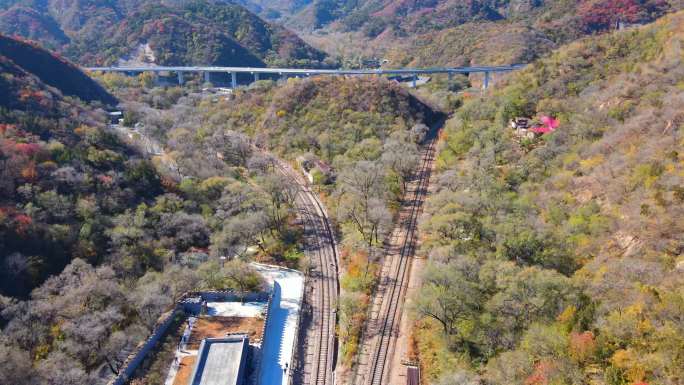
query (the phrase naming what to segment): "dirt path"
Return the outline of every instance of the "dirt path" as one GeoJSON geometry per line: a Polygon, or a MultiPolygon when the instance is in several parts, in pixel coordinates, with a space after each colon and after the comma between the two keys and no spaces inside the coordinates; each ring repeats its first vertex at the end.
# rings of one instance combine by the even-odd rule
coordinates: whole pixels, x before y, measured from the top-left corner
{"type": "MultiPolygon", "coordinates": [[[[412,361],[410,346],[413,329],[413,319],[408,311],[404,311],[400,321],[399,332],[395,342],[394,353],[390,364],[389,379],[389,384],[406,384],[406,366],[403,364],[408,361],[412,361]]],[[[427,261],[421,258],[413,258],[412,267],[406,293],[406,301],[403,308],[407,309],[411,307],[411,300],[422,284],[421,277],[422,271],[427,261]]]]}

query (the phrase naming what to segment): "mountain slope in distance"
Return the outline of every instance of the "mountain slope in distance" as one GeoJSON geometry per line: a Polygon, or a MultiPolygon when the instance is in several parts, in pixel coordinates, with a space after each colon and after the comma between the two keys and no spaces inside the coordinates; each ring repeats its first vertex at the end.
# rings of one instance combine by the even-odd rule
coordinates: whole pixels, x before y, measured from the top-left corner
{"type": "Polygon", "coordinates": [[[684,359],[683,321],[680,316],[684,297],[684,243],[682,239],[684,208],[684,65],[684,12],[677,12],[643,26],[582,39],[562,47],[509,76],[483,97],[468,97],[443,131],[436,162],[435,191],[427,200],[421,250],[432,261],[416,299],[423,315],[416,332],[424,376],[439,383],[463,379],[495,385],[552,384],[680,384],[684,359]],[[553,129],[537,135],[511,128],[510,120],[523,116],[537,122],[556,121],[553,129]],[[447,333],[433,315],[458,314],[459,322],[447,333]],[[451,301],[446,310],[436,310],[441,301],[451,301]]]}
{"type": "Polygon", "coordinates": [[[325,50],[330,56],[338,56],[348,66],[362,66],[357,58],[384,58],[387,67],[457,65],[508,64],[518,62],[530,62],[555,48],[585,36],[613,29],[618,25],[640,24],[652,21],[664,14],[681,8],[681,2],[664,0],[582,0],[576,1],[486,0],[318,0],[286,19],[286,25],[300,32],[306,41],[325,50]]]}
{"type": "Polygon", "coordinates": [[[110,0],[84,3],[76,0],[46,0],[41,1],[12,1],[0,2],[0,32],[29,38],[51,48],[82,65],[103,65],[117,63],[121,58],[130,57],[142,46],[149,45],[154,55],[154,64],[164,65],[197,64],[245,66],[254,65],[320,66],[326,55],[311,47],[293,33],[280,26],[267,23],[241,6],[235,4],[208,0],[172,1],[147,0],[138,2],[123,0],[110,0]]]}
{"type": "MultiPolygon", "coordinates": [[[[0,35],[0,56],[3,61],[3,74],[9,74],[2,77],[4,82],[9,82],[16,78],[34,77],[40,82],[59,90],[63,95],[77,97],[87,102],[98,101],[106,105],[116,104],[116,99],[74,65],[62,59],[43,49],[26,42],[0,35]]],[[[3,87],[5,96],[0,101],[0,105],[9,106],[11,98],[10,94],[20,92],[16,87],[10,87],[8,83],[3,87]]]]}

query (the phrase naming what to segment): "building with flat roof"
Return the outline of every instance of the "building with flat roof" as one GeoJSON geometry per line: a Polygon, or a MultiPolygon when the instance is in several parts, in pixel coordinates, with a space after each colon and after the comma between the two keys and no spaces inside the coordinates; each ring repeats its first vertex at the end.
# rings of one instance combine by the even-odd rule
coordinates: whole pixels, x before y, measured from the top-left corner
{"type": "Polygon", "coordinates": [[[201,342],[195,366],[191,378],[190,385],[242,385],[246,376],[246,366],[249,344],[249,337],[244,334],[236,334],[220,338],[209,338],[205,339],[201,342]]]}

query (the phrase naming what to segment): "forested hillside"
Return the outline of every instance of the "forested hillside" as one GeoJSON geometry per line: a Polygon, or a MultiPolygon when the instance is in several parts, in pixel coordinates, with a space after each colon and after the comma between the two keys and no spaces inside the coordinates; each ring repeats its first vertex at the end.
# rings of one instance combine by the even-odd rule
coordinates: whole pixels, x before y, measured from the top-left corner
{"type": "Polygon", "coordinates": [[[619,24],[647,23],[668,12],[681,8],[681,2],[661,0],[631,0],[533,1],[521,0],[501,1],[479,0],[468,1],[454,0],[419,1],[334,1],[315,1],[288,21],[288,25],[297,30],[309,41],[334,56],[339,56],[347,65],[360,66],[357,57],[388,59],[386,66],[392,67],[415,66],[451,66],[496,64],[527,63],[564,44],[586,35],[616,29],[619,24]]]}
{"type": "MultiPolygon", "coordinates": [[[[235,159],[250,167],[259,167],[258,163],[251,164],[242,154],[245,139],[274,153],[309,172],[314,188],[320,192],[339,233],[342,266],[339,332],[342,348],[342,361],[346,366],[356,354],[359,335],[365,318],[370,295],[377,282],[378,260],[382,253],[382,245],[392,228],[407,182],[420,159],[418,146],[428,130],[428,125],[440,119],[442,114],[409,93],[399,84],[379,78],[316,78],[312,79],[291,79],[284,86],[265,81],[258,82],[249,90],[238,92],[234,98],[201,98],[189,95],[169,104],[157,102],[170,99],[176,91],[146,90],[137,96],[138,102],[125,105],[133,120],[139,120],[150,134],[159,137],[184,172],[203,173],[202,168],[221,160],[235,159]]],[[[109,75],[103,80],[112,86],[123,79],[109,75]]]]}
{"type": "Polygon", "coordinates": [[[1,81],[14,83],[5,85],[1,105],[6,106],[18,101],[17,93],[28,92],[30,86],[22,84],[23,82],[30,83],[32,74],[39,81],[56,89],[64,96],[74,96],[88,102],[97,101],[105,105],[111,105],[116,104],[116,99],[106,92],[98,83],[94,81],[72,64],[57,56],[30,43],[7,37],[0,34],[0,57],[3,62],[5,75],[1,81]],[[20,76],[15,80],[14,75],[20,76]]]}
{"type": "MultiPolygon", "coordinates": [[[[332,165],[341,156],[349,156],[351,150],[357,156],[372,156],[354,148],[361,143],[377,146],[397,131],[409,131],[413,126],[433,120],[437,114],[426,104],[413,96],[397,83],[378,78],[365,79],[357,78],[333,78],[324,77],[309,79],[290,79],[285,85],[267,81],[259,81],[246,90],[240,90],[234,97],[203,98],[186,90],[170,88],[166,90],[159,88],[131,91],[127,88],[121,88],[122,98],[131,101],[125,105],[133,119],[139,118],[151,135],[156,135],[165,143],[178,142],[179,147],[188,142],[177,137],[182,133],[195,140],[202,140],[211,145],[212,135],[218,132],[228,130],[246,134],[260,147],[267,148],[288,159],[293,159],[299,155],[309,153],[332,165]],[[202,134],[197,137],[192,133],[198,130],[202,134]],[[372,139],[380,141],[367,142],[372,139]]],[[[103,83],[113,87],[130,80],[117,75],[104,75],[103,83]]],[[[373,153],[378,149],[371,147],[373,153]]]]}
{"type": "Polygon", "coordinates": [[[589,30],[610,28],[611,24],[619,21],[631,23],[649,21],[666,11],[669,6],[668,2],[663,0],[629,0],[618,2],[603,0],[559,1],[495,0],[476,0],[470,1],[448,0],[418,1],[395,0],[341,1],[313,1],[311,7],[318,9],[317,16],[329,15],[314,21],[319,26],[339,19],[342,26],[350,30],[362,29],[368,32],[382,32],[383,27],[392,27],[400,31],[410,33],[444,29],[475,21],[523,20],[544,22],[548,27],[564,33],[577,33],[576,26],[589,30]]]}
{"type": "MultiPolygon", "coordinates": [[[[96,74],[96,82],[58,54],[89,64],[127,63],[322,66],[326,56],[283,28],[264,22],[241,6],[217,0],[0,0],[0,31],[36,39],[60,54],[0,34],[0,385],[103,385],[120,371],[129,353],[152,332],[158,319],[184,292],[196,289],[258,290],[264,284],[248,262],[258,260],[308,271],[302,225],[295,210],[296,185],[278,171],[281,160],[304,172],[327,209],[339,248],[340,297],[336,304],[337,378],[353,365],[372,294],[377,287],[385,241],[397,223],[407,186],[420,162],[420,145],[447,116],[431,103],[453,111],[440,134],[429,196],[420,220],[418,257],[427,258],[416,293],[404,306],[413,324],[408,359],[421,362],[422,383],[449,385],[676,385],[684,383],[684,15],[680,2],[661,0],[578,0],[279,1],[243,0],[254,9],[271,6],[275,17],[314,32],[319,41],[390,59],[386,66],[412,66],[531,63],[519,71],[498,77],[495,87],[475,93],[461,75],[449,87],[441,77],[413,90],[381,77],[321,77],[257,82],[228,92],[190,77],[183,86],[159,86],[150,75],[96,74]],[[116,105],[125,112],[119,124],[109,124],[105,110],[116,105]],[[134,145],[146,140],[162,149],[145,156],[134,145]],[[219,267],[219,257],[231,259],[219,267]]],[[[151,367],[141,382],[162,385],[168,368],[151,367]]]]}
{"type": "Polygon", "coordinates": [[[302,10],[304,8],[311,3],[311,0],[238,0],[234,2],[242,5],[251,11],[259,15],[267,20],[283,21],[302,10]]]}
{"type": "Polygon", "coordinates": [[[684,13],[678,12],[647,26],[580,40],[531,65],[485,97],[468,100],[449,123],[440,143],[435,187],[422,222],[422,253],[431,260],[413,307],[416,318],[415,347],[427,380],[445,384],[587,384],[681,384],[684,364],[684,281],[683,196],[684,180],[684,114],[684,13]],[[512,131],[509,120],[524,116],[540,122],[535,135],[512,131]]]}
{"type": "Polygon", "coordinates": [[[54,50],[83,65],[113,64],[122,59],[133,61],[147,61],[162,65],[213,64],[231,66],[270,65],[319,66],[324,58],[324,54],[309,46],[291,32],[279,26],[267,23],[239,5],[213,0],[197,0],[177,2],[164,2],[156,0],[136,1],[114,0],[84,4],[78,1],[39,1],[19,0],[0,3],[0,32],[36,40],[46,47],[54,50]]]}
{"type": "MultiPolygon", "coordinates": [[[[106,113],[97,106],[114,98],[70,64],[56,58],[41,49],[2,37],[0,64],[0,266],[0,384],[56,384],[65,385],[104,384],[120,370],[129,353],[152,331],[159,316],[170,308],[183,292],[202,288],[252,290],[262,285],[259,276],[244,261],[254,257],[285,264],[296,265],[301,254],[299,239],[302,230],[294,220],[292,184],[274,171],[270,160],[246,147],[240,154],[257,167],[247,168],[233,159],[202,165],[202,173],[187,172],[181,182],[174,174],[160,174],[154,164],[123,143],[106,122],[106,113]],[[221,269],[216,262],[219,256],[236,257],[221,269]],[[77,96],[65,96],[69,86],[79,86],[77,96]],[[99,101],[87,104],[81,96],[99,101]],[[258,243],[259,249],[247,250],[258,243]]],[[[153,372],[146,377],[147,384],[162,384],[165,373],[153,372]]],[[[238,142],[226,142],[226,152],[238,142]]]]}
{"type": "Polygon", "coordinates": [[[487,16],[465,13],[460,16],[446,18],[442,16],[447,8],[437,7],[437,19],[421,14],[421,20],[414,25],[422,27],[417,32],[424,31],[406,45],[387,53],[392,63],[411,66],[489,64],[528,63],[559,46],[586,35],[605,32],[616,29],[619,22],[625,25],[647,23],[675,9],[681,9],[681,3],[656,0],[603,1],[585,0],[584,1],[496,2],[465,9],[471,12],[487,10],[487,16]],[[435,20],[446,20],[435,24],[435,20]]]}

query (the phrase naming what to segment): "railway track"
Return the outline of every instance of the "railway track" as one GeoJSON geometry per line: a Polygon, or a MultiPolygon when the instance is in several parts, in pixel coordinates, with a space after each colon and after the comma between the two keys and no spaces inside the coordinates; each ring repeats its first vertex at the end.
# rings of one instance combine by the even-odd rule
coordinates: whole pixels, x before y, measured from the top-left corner
{"type": "Polygon", "coordinates": [[[311,309],[312,322],[302,335],[304,340],[305,352],[305,357],[301,357],[300,375],[296,376],[297,380],[293,379],[290,383],[296,383],[322,385],[334,383],[334,372],[337,344],[335,331],[336,323],[336,309],[339,290],[337,264],[337,254],[334,237],[324,208],[316,195],[295,171],[285,165],[277,163],[277,167],[297,185],[296,203],[300,217],[304,224],[307,241],[305,247],[305,252],[309,257],[312,264],[312,270],[307,279],[312,283],[313,291],[305,293],[304,297],[311,309]]]}
{"type": "Polygon", "coordinates": [[[435,138],[430,138],[422,152],[422,161],[414,177],[412,193],[408,194],[409,200],[405,200],[400,213],[400,224],[386,246],[390,248],[390,254],[392,246],[398,250],[397,256],[386,255],[385,263],[390,265],[387,271],[383,270],[379,287],[375,294],[374,303],[380,304],[377,314],[372,312],[363,334],[361,357],[357,363],[356,374],[352,384],[378,385],[387,384],[389,379],[389,369],[400,321],[403,304],[416,243],[416,228],[418,216],[421,210],[426,195],[435,152],[435,138]]]}

